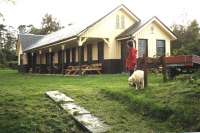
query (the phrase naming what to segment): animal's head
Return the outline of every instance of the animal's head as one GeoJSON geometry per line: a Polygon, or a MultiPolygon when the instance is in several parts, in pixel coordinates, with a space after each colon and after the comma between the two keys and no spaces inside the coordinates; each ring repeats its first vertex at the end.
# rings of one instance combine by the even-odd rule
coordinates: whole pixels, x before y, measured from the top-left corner
{"type": "Polygon", "coordinates": [[[128,83],[130,86],[134,86],[135,80],[134,76],[132,76],[128,78],[128,83]]]}

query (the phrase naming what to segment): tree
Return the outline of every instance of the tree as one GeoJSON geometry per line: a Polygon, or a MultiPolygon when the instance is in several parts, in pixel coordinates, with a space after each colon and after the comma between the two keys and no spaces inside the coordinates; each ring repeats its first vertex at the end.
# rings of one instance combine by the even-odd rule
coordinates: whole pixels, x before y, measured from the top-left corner
{"type": "Polygon", "coordinates": [[[48,34],[54,32],[62,28],[64,28],[60,26],[59,22],[57,22],[57,19],[52,17],[52,15],[48,14],[46,14],[42,19],[42,34],[45,34],[43,35],[48,34]]]}
{"type": "Polygon", "coordinates": [[[16,38],[15,37],[12,33],[8,32],[6,34],[6,39],[4,47],[4,49],[8,50],[12,50],[14,47],[15,41],[16,43],[16,38]]]}
{"type": "Polygon", "coordinates": [[[186,55],[191,54],[200,55],[200,28],[196,20],[193,20],[188,26],[178,25],[173,25],[172,30],[173,28],[173,31],[176,35],[178,39],[177,40],[172,42],[172,54],[177,55],[186,55]]]}
{"type": "Polygon", "coordinates": [[[14,61],[16,60],[16,56],[14,48],[15,45],[14,45],[16,41],[16,38],[12,30],[11,31],[12,27],[9,27],[5,25],[1,24],[0,27],[0,67],[4,66],[8,66],[8,62],[13,61],[14,61]]]}
{"type": "Polygon", "coordinates": [[[32,25],[32,26],[29,33],[31,34],[40,35],[42,34],[42,29],[37,28],[32,25]]]}
{"type": "Polygon", "coordinates": [[[18,28],[19,32],[23,34],[27,33],[39,35],[45,35],[56,31],[62,28],[64,28],[60,26],[59,22],[57,22],[57,19],[52,17],[52,15],[47,14],[42,18],[42,22],[41,25],[42,23],[41,27],[43,28],[37,28],[33,25],[29,24],[31,25],[22,25],[18,26],[18,28]]]}
{"type": "Polygon", "coordinates": [[[6,31],[7,32],[6,26],[2,24],[0,24],[0,49],[3,49],[4,48],[4,44],[6,39],[5,36],[6,31]]]}
{"type": "Polygon", "coordinates": [[[18,28],[19,33],[24,34],[30,33],[32,28],[35,26],[31,25],[19,25],[18,28]]]}
{"type": "MultiPolygon", "coordinates": [[[[8,2],[14,4],[15,4],[15,0],[3,0],[4,2],[8,2]]],[[[3,15],[4,14],[0,12],[0,19],[2,19],[4,21],[5,20],[3,15]]],[[[0,0],[0,2],[1,2],[1,1],[0,0]]]]}

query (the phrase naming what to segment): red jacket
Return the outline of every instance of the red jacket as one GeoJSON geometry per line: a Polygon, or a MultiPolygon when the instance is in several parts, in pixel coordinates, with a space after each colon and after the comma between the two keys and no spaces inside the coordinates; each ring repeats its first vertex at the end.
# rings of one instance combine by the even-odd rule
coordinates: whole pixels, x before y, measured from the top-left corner
{"type": "Polygon", "coordinates": [[[128,54],[127,58],[126,59],[126,68],[129,70],[133,70],[136,64],[136,60],[137,50],[134,48],[130,48],[128,54]]]}

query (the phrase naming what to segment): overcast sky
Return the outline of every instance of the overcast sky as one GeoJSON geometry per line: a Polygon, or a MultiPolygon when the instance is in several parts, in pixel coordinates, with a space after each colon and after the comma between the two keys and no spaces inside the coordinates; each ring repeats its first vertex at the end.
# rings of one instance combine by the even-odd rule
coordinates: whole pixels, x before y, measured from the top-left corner
{"type": "Polygon", "coordinates": [[[200,22],[200,0],[15,0],[15,4],[5,2],[1,2],[4,0],[0,0],[0,12],[4,14],[5,20],[5,24],[17,27],[21,24],[32,24],[37,27],[41,25],[41,21],[43,16],[47,13],[51,14],[59,20],[62,26],[72,23],[80,22],[100,16],[101,16],[113,9],[118,5],[123,4],[129,8],[134,14],[143,20],[147,19],[153,16],[156,16],[162,20],[166,25],[170,26],[175,23],[178,24],[187,23],[189,20],[196,19],[200,22]]]}

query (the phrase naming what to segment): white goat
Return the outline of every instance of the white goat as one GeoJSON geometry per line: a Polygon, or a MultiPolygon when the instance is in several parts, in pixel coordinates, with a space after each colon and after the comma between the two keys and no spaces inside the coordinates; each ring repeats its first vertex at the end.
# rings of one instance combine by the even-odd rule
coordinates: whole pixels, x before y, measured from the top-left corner
{"type": "Polygon", "coordinates": [[[134,71],[134,72],[128,79],[128,83],[131,87],[132,86],[135,84],[136,88],[136,90],[139,89],[144,89],[144,71],[140,70],[138,70],[134,71]]]}

